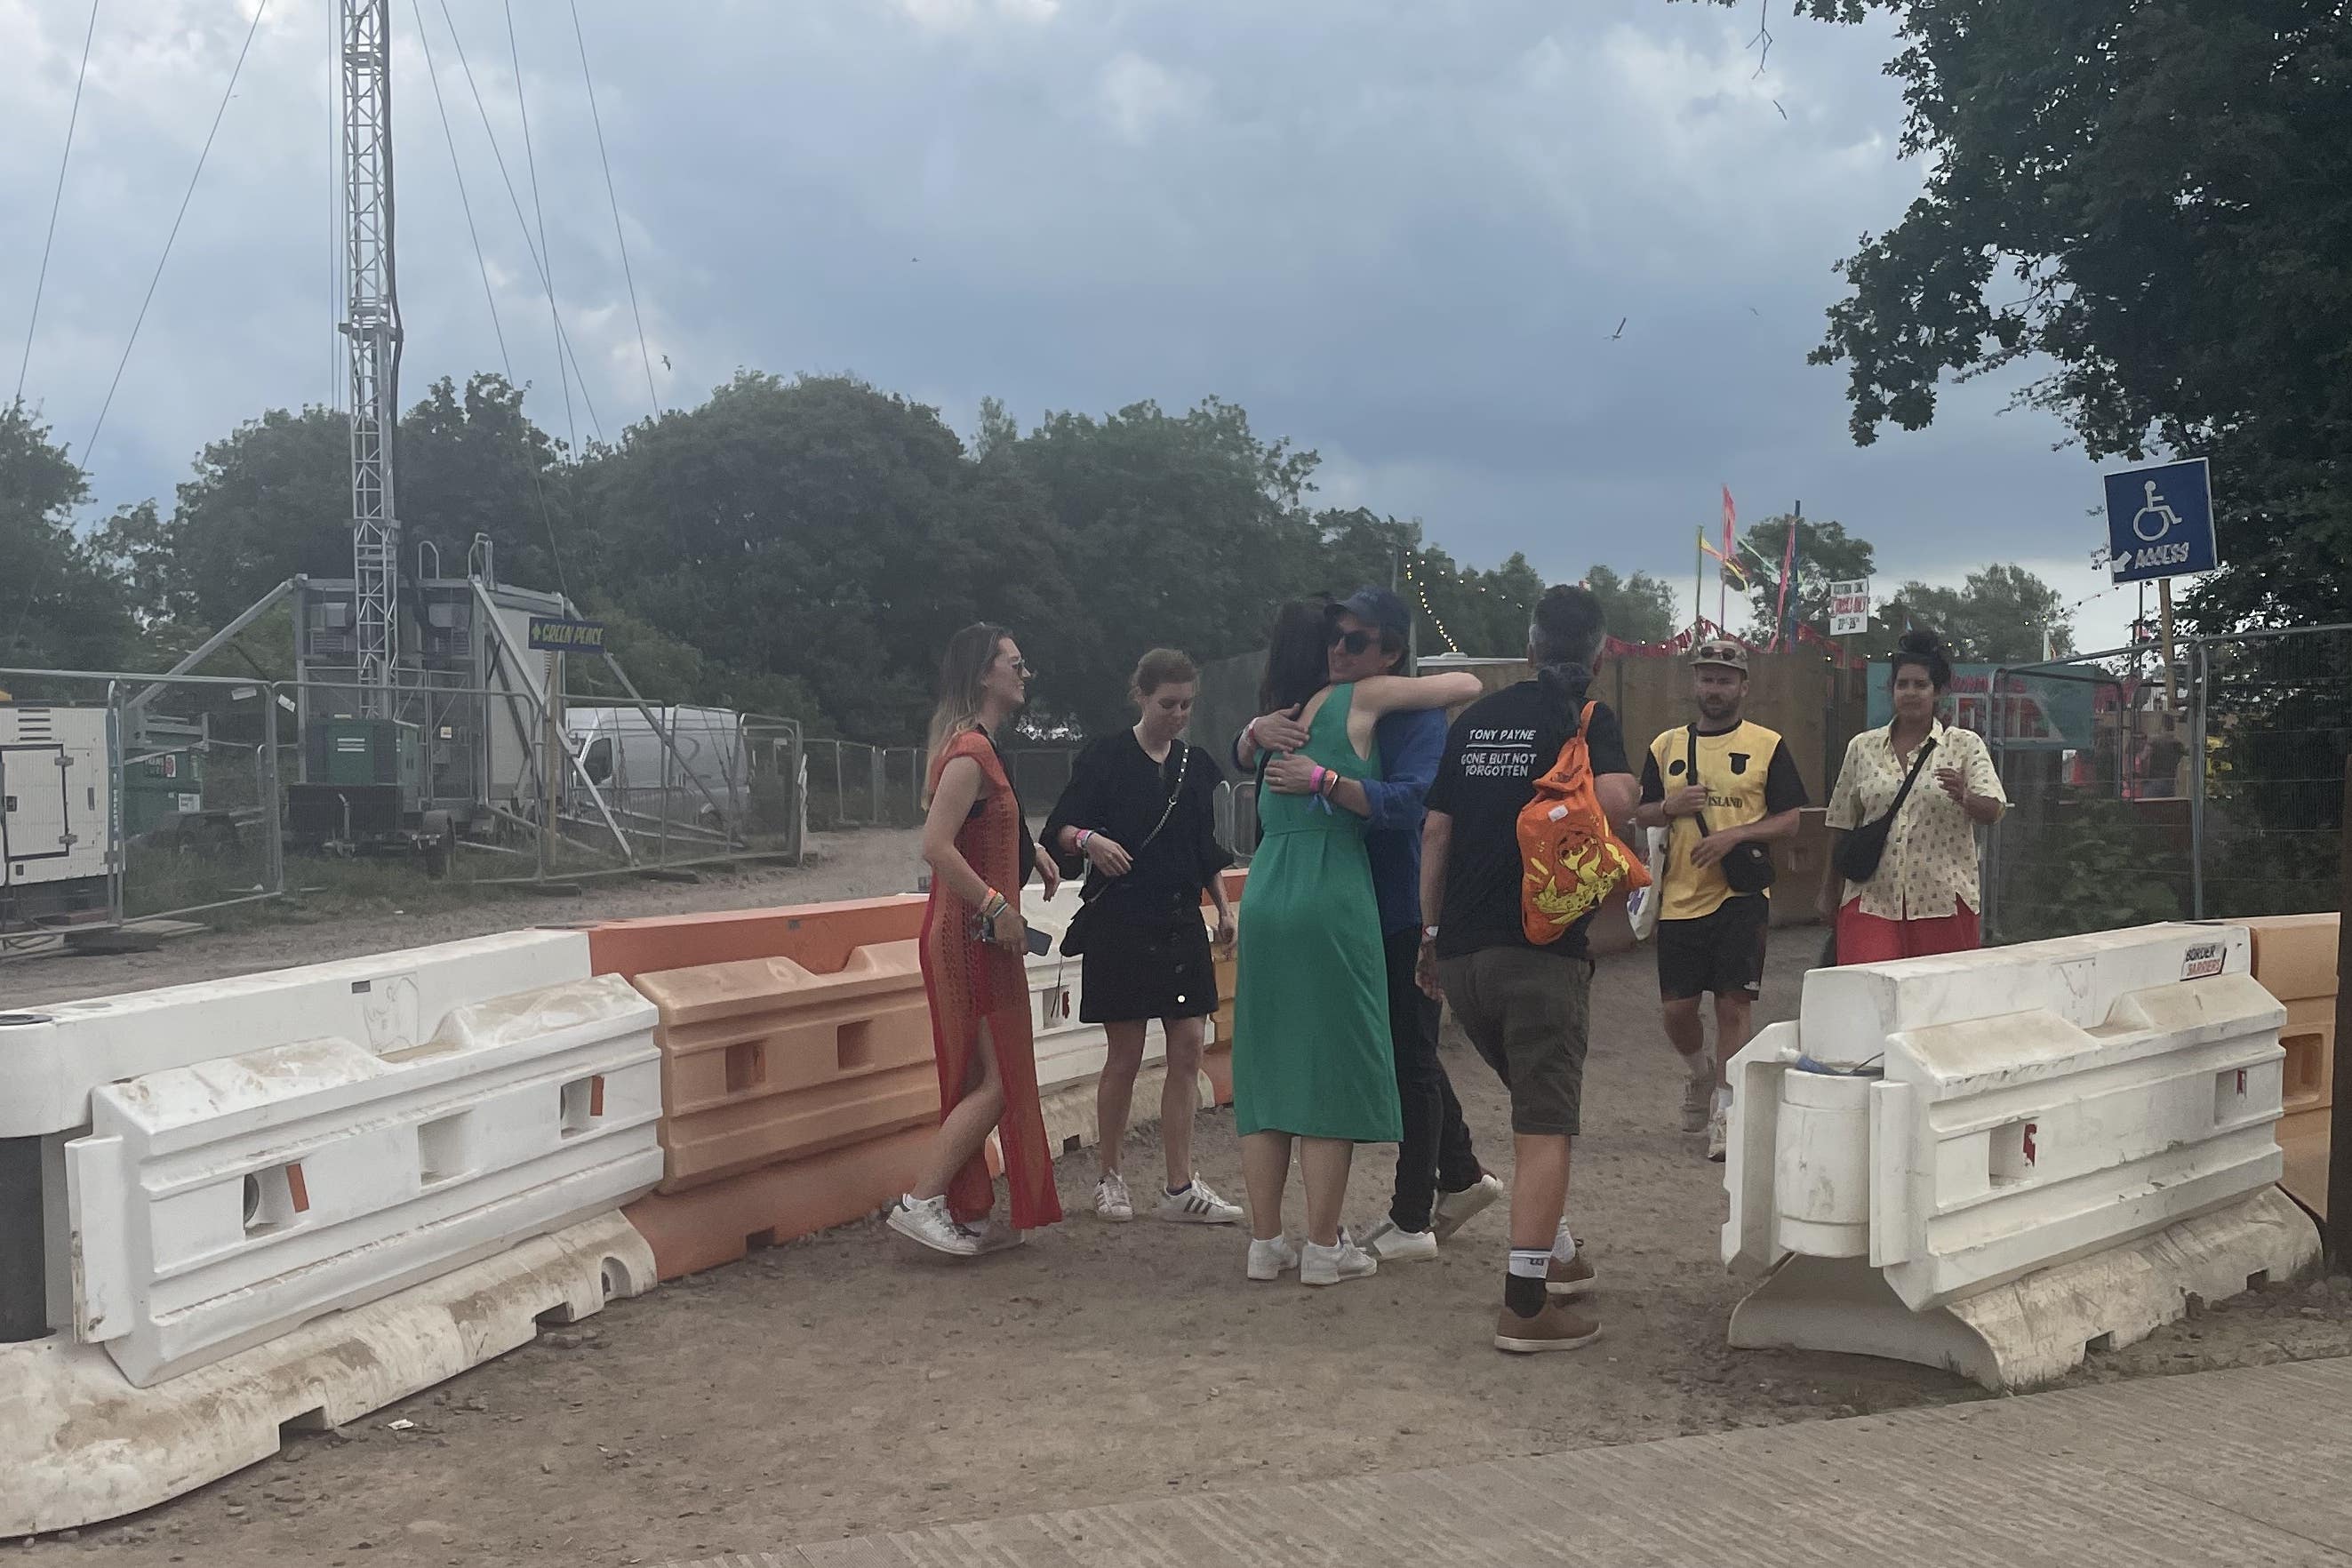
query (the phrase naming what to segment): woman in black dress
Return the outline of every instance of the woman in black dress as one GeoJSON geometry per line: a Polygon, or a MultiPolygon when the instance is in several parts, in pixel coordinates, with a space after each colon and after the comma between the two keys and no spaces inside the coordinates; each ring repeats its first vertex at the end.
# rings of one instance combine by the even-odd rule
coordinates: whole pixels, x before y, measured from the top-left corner
{"type": "Polygon", "coordinates": [[[1208,935],[1199,907],[1204,889],[1218,910],[1217,943],[1231,944],[1236,928],[1220,874],[1232,861],[1214,837],[1214,793],[1220,775],[1212,755],[1181,741],[1197,693],[1197,670],[1181,652],[1156,648],[1139,662],[1129,691],[1141,711],[1136,726],[1092,741],[1076,759],[1069,783],[1048,819],[1044,838],[1071,877],[1085,869],[1082,960],[1081,1021],[1105,1026],[1109,1055],[1097,1086],[1098,1217],[1120,1223],[1134,1218],[1135,1207],[1120,1172],[1121,1154],[1150,1020],[1161,1020],[1167,1042],[1160,1128],[1168,1176],[1154,1208],[1159,1218],[1180,1223],[1233,1224],[1243,1211],[1211,1190],[1192,1167],[1192,1135],[1206,1020],[1219,1005],[1208,935]]]}

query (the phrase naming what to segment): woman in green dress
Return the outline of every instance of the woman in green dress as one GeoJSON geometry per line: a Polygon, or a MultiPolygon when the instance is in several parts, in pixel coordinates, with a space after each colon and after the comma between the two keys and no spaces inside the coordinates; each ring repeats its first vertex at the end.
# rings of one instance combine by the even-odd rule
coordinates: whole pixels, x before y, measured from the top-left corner
{"type": "Polygon", "coordinates": [[[1317,604],[1295,604],[1276,621],[1260,711],[1294,710],[1310,732],[1302,755],[1316,766],[1305,795],[1284,794],[1259,788],[1260,840],[1250,867],[1240,931],[1233,1073],[1253,1232],[1247,1271],[1251,1279],[1272,1280],[1295,1267],[1307,1285],[1328,1285],[1373,1273],[1377,1264],[1339,1226],[1354,1144],[1396,1141],[1401,1135],[1380,921],[1363,837],[1364,821],[1329,798],[1338,783],[1381,775],[1373,726],[1391,710],[1443,708],[1476,698],[1477,678],[1463,673],[1412,679],[1383,676],[1352,684],[1326,685],[1329,612],[1317,604]],[[1294,1142],[1297,1142],[1307,1194],[1307,1243],[1302,1251],[1285,1234],[1282,1208],[1294,1142]]]}

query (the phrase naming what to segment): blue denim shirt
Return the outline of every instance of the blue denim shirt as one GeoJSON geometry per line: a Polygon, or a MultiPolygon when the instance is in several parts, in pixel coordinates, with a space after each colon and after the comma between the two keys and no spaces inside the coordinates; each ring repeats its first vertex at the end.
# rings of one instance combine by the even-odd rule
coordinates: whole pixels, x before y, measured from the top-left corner
{"type": "Polygon", "coordinates": [[[1419,883],[1426,797],[1441,763],[1447,731],[1446,715],[1441,710],[1425,710],[1388,713],[1376,722],[1375,736],[1383,766],[1382,779],[1364,782],[1370,812],[1367,826],[1366,845],[1384,935],[1422,925],[1419,883]]]}
{"type": "Polygon", "coordinates": [[[1442,760],[1448,725],[1443,710],[1392,711],[1376,721],[1375,738],[1383,767],[1382,778],[1362,782],[1370,809],[1365,839],[1383,936],[1422,925],[1419,884],[1423,825],[1426,815],[1425,801],[1442,760]]]}

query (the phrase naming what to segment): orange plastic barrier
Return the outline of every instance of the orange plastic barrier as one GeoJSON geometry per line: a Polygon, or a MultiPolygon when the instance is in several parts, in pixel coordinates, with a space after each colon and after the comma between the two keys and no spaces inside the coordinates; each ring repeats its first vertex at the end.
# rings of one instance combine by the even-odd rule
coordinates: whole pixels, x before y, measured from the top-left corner
{"type": "Polygon", "coordinates": [[[2301,1205],[2324,1219],[2326,1208],[2340,914],[2325,913],[2250,919],[2232,922],[2249,927],[2253,940],[2253,977],[2284,1005],[2288,1016],[2280,1037],[2284,1051],[2283,1112],[2276,1133],[2286,1160],[2280,1185],[2301,1205]]]}
{"type": "Polygon", "coordinates": [[[652,1247],[658,1277],[665,1281],[740,1260],[751,1249],[772,1246],[864,1217],[890,1203],[913,1184],[930,1131],[921,1127],[752,1171],[678,1194],[654,1193],[625,1207],[624,1215],[652,1247]]]}
{"type": "Polygon", "coordinates": [[[920,896],[897,895],[884,898],[747,910],[699,913],[606,921],[589,928],[591,963],[595,973],[616,973],[630,978],[644,973],[782,956],[817,973],[837,973],[859,946],[919,939],[926,903],[920,896]]]}
{"type": "MultiPolygon", "coordinates": [[[[665,1176],[657,1191],[624,1210],[652,1247],[664,1280],[742,1258],[749,1248],[773,1245],[862,1217],[889,1204],[911,1184],[940,1104],[918,950],[924,900],[904,897],[603,922],[588,929],[593,968],[626,976],[660,1011],[665,1176]]],[[[1221,1006],[1217,1042],[1204,1065],[1222,1103],[1229,1103],[1234,958],[1224,954],[1216,963],[1221,1006]]],[[[1239,900],[1246,873],[1226,873],[1228,896],[1239,900]]]]}
{"type": "Polygon", "coordinates": [[[624,1213],[652,1247],[664,1280],[740,1258],[750,1247],[776,1244],[864,1216],[891,1202],[909,1185],[940,1101],[917,948],[926,902],[917,896],[604,921],[588,931],[593,969],[625,975],[662,1011],[664,1182],[624,1213]]]}
{"type": "Polygon", "coordinates": [[[929,1016],[915,940],[857,946],[835,973],[818,973],[787,957],[751,959],[641,973],[631,982],[659,1010],[663,1114],[658,1131],[667,1160],[660,1192],[676,1193],[720,1178],[874,1139],[935,1121],[940,1102],[929,1016]]]}

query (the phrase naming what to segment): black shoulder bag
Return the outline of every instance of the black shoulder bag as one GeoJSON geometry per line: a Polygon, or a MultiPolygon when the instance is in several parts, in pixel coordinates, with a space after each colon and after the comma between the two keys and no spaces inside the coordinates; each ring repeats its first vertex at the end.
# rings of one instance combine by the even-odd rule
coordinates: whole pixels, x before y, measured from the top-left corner
{"type": "MultiPolygon", "coordinates": [[[[1118,879],[1106,879],[1099,882],[1092,895],[1082,892],[1080,909],[1070,917],[1061,940],[1060,950],[1065,956],[1082,956],[1088,941],[1092,923],[1088,919],[1106,894],[1118,885],[1118,879]]],[[[1192,747],[1179,741],[1179,766],[1169,798],[1159,819],[1148,836],[1129,851],[1131,861],[1139,861],[1144,849],[1158,837],[1172,815],[1173,809],[1182,794],[1192,747]]]]}
{"type": "MultiPolygon", "coordinates": [[[[1747,839],[1728,851],[1718,865],[1727,885],[1735,894],[1745,895],[1759,893],[1769,888],[1775,879],[1775,869],[1769,847],[1760,842],[1747,839]]],[[[1687,731],[1687,773],[1690,784],[1698,784],[1697,729],[1695,723],[1687,731]]],[[[1703,809],[1695,819],[1702,837],[1707,837],[1709,830],[1703,809]]]]}
{"type": "Polygon", "coordinates": [[[1890,837],[1894,820],[1907,798],[1937,742],[1932,735],[1924,741],[1888,811],[1844,835],[1837,845],[1832,860],[1836,870],[1848,883],[1866,883],[1876,875],[1890,837]]]}

